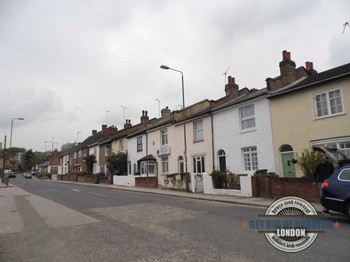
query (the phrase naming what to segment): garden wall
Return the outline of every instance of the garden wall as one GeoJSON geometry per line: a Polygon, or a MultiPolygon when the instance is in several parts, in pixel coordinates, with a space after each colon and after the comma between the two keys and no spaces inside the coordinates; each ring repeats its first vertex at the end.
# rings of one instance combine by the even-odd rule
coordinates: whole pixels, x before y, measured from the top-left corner
{"type": "Polygon", "coordinates": [[[153,188],[157,188],[158,186],[158,179],[155,175],[154,177],[136,177],[135,180],[135,186],[138,187],[153,188]]]}
{"type": "Polygon", "coordinates": [[[277,199],[282,197],[289,196],[295,196],[300,197],[309,201],[319,201],[320,197],[318,187],[313,185],[312,179],[304,178],[286,178],[270,176],[252,176],[251,180],[252,182],[252,192],[254,197],[264,197],[277,199]]]}

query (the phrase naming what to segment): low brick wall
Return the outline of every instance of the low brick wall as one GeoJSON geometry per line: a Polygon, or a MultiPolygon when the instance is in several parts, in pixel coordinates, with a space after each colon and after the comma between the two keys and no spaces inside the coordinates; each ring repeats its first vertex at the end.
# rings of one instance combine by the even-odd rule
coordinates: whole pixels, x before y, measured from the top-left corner
{"type": "Polygon", "coordinates": [[[273,178],[272,183],[272,192],[274,198],[279,198],[290,195],[300,197],[309,201],[320,201],[320,196],[318,187],[313,185],[313,181],[311,179],[303,178],[273,178]]]}
{"type": "Polygon", "coordinates": [[[273,177],[269,177],[270,181],[271,182],[267,183],[270,188],[267,193],[267,195],[261,195],[261,189],[259,192],[257,178],[256,176],[252,176],[252,192],[253,196],[258,197],[270,197],[276,199],[287,196],[295,196],[300,197],[309,201],[319,201],[320,197],[318,187],[313,185],[312,179],[302,178],[289,178],[273,177]]]}
{"type": "Polygon", "coordinates": [[[138,187],[153,188],[157,188],[158,181],[157,177],[136,177],[135,180],[135,186],[138,187]]]}

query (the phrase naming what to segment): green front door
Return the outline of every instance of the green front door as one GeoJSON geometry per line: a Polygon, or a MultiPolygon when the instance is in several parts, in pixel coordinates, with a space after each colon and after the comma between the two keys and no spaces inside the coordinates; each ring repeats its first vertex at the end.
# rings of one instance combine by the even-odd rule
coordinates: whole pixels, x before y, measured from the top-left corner
{"type": "Polygon", "coordinates": [[[296,177],[295,164],[294,165],[292,161],[294,158],[294,152],[281,152],[282,169],[283,177],[296,177]]]}

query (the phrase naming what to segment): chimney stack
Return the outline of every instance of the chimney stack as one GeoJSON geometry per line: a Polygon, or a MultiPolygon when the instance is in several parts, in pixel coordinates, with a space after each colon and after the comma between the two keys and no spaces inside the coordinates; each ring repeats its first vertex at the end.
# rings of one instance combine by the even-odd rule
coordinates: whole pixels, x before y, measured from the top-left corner
{"type": "Polygon", "coordinates": [[[147,115],[149,113],[145,110],[142,110],[142,114],[141,119],[140,119],[142,124],[146,124],[148,122],[149,118],[147,115]]]}
{"type": "Polygon", "coordinates": [[[97,130],[92,130],[92,135],[96,135],[97,134],[97,130]]]}
{"type": "Polygon", "coordinates": [[[124,125],[124,129],[131,128],[132,127],[131,120],[130,119],[126,119],[126,123],[124,125]]]}
{"type": "Polygon", "coordinates": [[[234,77],[228,76],[228,82],[225,86],[225,90],[226,94],[227,97],[234,98],[238,97],[238,92],[239,86],[235,83],[235,79],[234,77]]]}
{"type": "Polygon", "coordinates": [[[162,109],[161,112],[161,117],[164,118],[169,118],[171,115],[171,111],[168,107],[167,105],[166,108],[162,109]]]}

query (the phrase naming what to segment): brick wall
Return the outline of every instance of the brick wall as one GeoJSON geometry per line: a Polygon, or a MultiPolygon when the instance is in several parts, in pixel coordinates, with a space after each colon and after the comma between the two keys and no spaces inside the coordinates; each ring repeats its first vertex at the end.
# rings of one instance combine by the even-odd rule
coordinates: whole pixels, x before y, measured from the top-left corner
{"type": "Polygon", "coordinates": [[[135,180],[135,186],[138,187],[153,188],[157,188],[158,181],[157,177],[136,177],[135,180]]]}
{"type": "Polygon", "coordinates": [[[264,188],[263,190],[259,189],[258,177],[252,175],[252,195],[255,197],[264,197],[268,198],[271,197],[275,199],[287,196],[295,196],[300,197],[309,201],[314,201],[318,202],[320,198],[318,187],[313,185],[312,179],[302,178],[291,178],[271,177],[269,178],[271,182],[267,184],[271,187],[267,190],[264,188]],[[268,191],[267,195],[261,194],[267,191],[268,191]]]}

